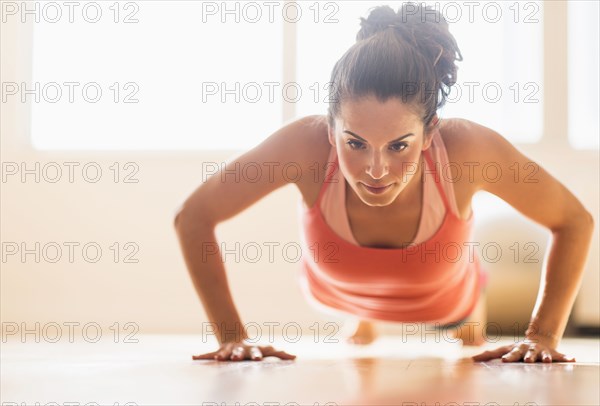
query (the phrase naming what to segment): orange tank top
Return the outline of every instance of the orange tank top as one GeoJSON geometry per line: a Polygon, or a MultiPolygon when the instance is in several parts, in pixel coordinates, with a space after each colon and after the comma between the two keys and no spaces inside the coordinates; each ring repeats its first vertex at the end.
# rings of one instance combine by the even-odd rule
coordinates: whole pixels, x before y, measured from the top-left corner
{"type": "MultiPolygon", "coordinates": [[[[479,298],[480,290],[488,281],[473,246],[468,244],[472,235],[473,215],[466,221],[458,217],[449,202],[436,167],[430,156],[430,148],[424,152],[426,171],[432,174],[445,210],[441,223],[430,237],[421,242],[417,239],[405,248],[376,248],[357,245],[349,233],[345,232],[344,239],[330,226],[323,216],[322,201],[327,188],[336,185],[330,181],[339,169],[336,155],[321,188],[317,201],[311,208],[301,207],[301,223],[302,261],[299,276],[303,292],[310,300],[314,300],[332,310],[369,319],[402,322],[454,323],[467,317],[473,310],[479,298]]],[[[424,211],[422,217],[428,215],[424,211]]]]}

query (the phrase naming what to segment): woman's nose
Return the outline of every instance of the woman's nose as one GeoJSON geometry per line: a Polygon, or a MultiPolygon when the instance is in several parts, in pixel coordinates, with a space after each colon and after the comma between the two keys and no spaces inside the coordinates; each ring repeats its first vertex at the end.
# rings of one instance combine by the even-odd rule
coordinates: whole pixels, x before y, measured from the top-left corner
{"type": "Polygon", "coordinates": [[[372,158],[367,170],[367,174],[376,180],[382,178],[388,174],[389,168],[387,164],[380,155],[377,155],[372,158]]]}

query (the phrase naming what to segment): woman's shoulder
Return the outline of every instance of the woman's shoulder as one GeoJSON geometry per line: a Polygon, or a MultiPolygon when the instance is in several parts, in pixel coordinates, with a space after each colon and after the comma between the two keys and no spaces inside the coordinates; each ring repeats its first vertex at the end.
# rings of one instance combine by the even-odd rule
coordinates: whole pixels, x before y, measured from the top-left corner
{"type": "Polygon", "coordinates": [[[311,115],[300,119],[304,124],[303,128],[305,129],[302,135],[300,145],[298,145],[299,151],[297,152],[301,152],[306,164],[313,165],[318,162],[325,164],[328,158],[331,148],[328,137],[328,130],[327,117],[323,115],[311,115]]]}
{"type": "Polygon", "coordinates": [[[327,162],[332,148],[328,138],[328,130],[327,117],[323,115],[314,115],[301,118],[306,124],[306,131],[302,136],[302,141],[298,152],[301,160],[300,164],[302,171],[301,181],[296,183],[308,207],[312,207],[316,201],[327,172],[329,171],[327,162]]]}
{"type": "Polygon", "coordinates": [[[472,121],[461,118],[446,118],[440,121],[439,133],[446,149],[449,161],[461,165],[467,162],[478,161],[478,157],[481,152],[480,137],[478,137],[484,127],[472,121]]]}
{"type": "Polygon", "coordinates": [[[479,190],[477,184],[472,177],[471,171],[475,170],[481,160],[481,145],[477,137],[481,127],[477,124],[471,121],[460,118],[449,118],[441,121],[439,132],[446,151],[449,163],[455,168],[453,174],[454,178],[452,184],[458,209],[462,219],[467,219],[470,215],[471,210],[470,208],[472,196],[479,190]]]}

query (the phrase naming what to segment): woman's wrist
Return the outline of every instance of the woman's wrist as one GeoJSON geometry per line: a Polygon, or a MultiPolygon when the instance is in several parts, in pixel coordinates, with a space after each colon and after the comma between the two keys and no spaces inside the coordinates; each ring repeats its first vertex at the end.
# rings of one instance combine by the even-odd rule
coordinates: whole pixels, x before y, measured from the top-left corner
{"type": "Polygon", "coordinates": [[[561,339],[561,335],[560,335],[553,331],[546,330],[540,329],[538,325],[534,323],[530,323],[525,333],[525,338],[529,340],[534,340],[539,341],[540,339],[546,343],[550,343],[551,345],[555,346],[559,343],[561,339]]]}

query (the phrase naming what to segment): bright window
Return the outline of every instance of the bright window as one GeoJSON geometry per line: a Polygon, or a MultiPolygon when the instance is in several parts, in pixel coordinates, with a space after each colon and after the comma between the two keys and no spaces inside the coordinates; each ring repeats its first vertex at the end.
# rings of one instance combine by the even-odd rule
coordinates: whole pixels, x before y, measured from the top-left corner
{"type": "Polygon", "coordinates": [[[595,1],[568,1],[568,8],[568,104],[569,142],[577,149],[586,149],[599,148],[599,123],[598,114],[600,110],[599,99],[599,46],[599,28],[598,24],[599,4],[595,1]]]}
{"type": "MultiPolygon", "coordinates": [[[[44,2],[30,2],[29,8],[40,7],[41,22],[34,24],[33,53],[33,84],[26,85],[29,91],[38,85],[39,101],[32,103],[32,143],[38,149],[203,149],[248,149],[278,128],[281,122],[281,93],[282,65],[282,19],[265,16],[265,10],[244,7],[244,2],[140,1],[134,2],[90,2],[84,13],[85,2],[74,8],[73,22],[69,22],[69,11],[62,2],[53,3],[61,7],[62,17],[55,23],[58,13],[50,7],[42,9],[44,2]]],[[[27,95],[28,100],[33,100],[34,95],[27,95]]]]}

